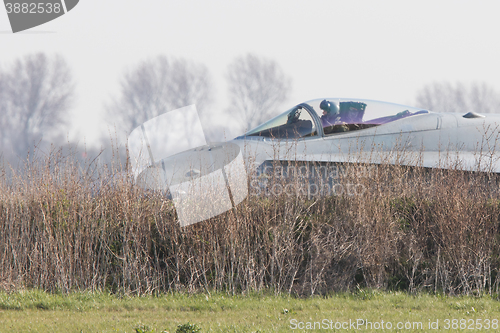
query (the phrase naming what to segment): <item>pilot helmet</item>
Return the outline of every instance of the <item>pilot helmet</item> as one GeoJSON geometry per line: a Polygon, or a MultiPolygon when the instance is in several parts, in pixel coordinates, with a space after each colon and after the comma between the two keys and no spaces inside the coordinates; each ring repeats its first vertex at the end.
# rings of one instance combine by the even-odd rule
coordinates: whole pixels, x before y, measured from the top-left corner
{"type": "Polygon", "coordinates": [[[340,111],[339,110],[338,106],[334,103],[330,102],[325,99],[320,104],[320,108],[325,111],[326,111],[327,114],[336,114],[340,111]]]}

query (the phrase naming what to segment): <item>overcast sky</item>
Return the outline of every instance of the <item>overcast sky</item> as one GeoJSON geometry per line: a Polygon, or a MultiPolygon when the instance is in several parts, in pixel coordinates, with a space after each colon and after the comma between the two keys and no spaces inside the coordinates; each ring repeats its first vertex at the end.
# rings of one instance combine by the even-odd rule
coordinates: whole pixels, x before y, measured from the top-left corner
{"type": "Polygon", "coordinates": [[[77,85],[77,102],[72,112],[70,138],[93,143],[107,127],[102,125],[104,105],[118,94],[119,82],[125,70],[133,68],[141,61],[160,54],[186,58],[203,63],[209,68],[216,84],[216,101],[211,110],[215,116],[228,106],[225,79],[227,65],[236,57],[250,52],[276,60],[292,79],[293,90],[287,106],[320,97],[345,97],[373,99],[405,104],[413,104],[416,93],[423,85],[436,81],[486,82],[500,92],[500,37],[500,1],[462,1],[458,0],[408,1],[340,1],[250,0],[227,1],[193,0],[81,0],[75,8],[60,18],[24,32],[12,34],[6,11],[0,8],[0,67],[8,67],[16,58],[35,52],[58,53],[64,56],[72,69],[77,85]]]}

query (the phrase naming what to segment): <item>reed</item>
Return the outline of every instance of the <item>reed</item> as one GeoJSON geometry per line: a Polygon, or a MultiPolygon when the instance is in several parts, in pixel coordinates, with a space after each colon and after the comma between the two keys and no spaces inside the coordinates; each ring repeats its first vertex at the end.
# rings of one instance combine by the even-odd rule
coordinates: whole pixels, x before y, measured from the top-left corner
{"type": "MultiPolygon", "coordinates": [[[[499,229],[500,203],[497,175],[492,173],[419,168],[384,164],[376,166],[353,162],[340,167],[342,175],[329,186],[355,184],[358,190],[353,194],[346,190],[319,196],[299,190],[289,193],[250,195],[236,209],[206,221],[183,228],[179,226],[172,202],[159,193],[148,193],[136,187],[120,165],[111,165],[94,168],[91,161],[81,165],[55,151],[45,157],[27,161],[22,169],[3,170],[0,174],[0,288],[7,291],[26,288],[65,292],[74,290],[101,291],[129,294],[152,294],[168,292],[204,292],[221,291],[233,294],[264,290],[301,295],[325,294],[338,291],[354,290],[361,287],[389,290],[426,291],[456,295],[486,294],[498,295],[500,284],[499,229]]],[[[266,187],[291,181],[266,177],[266,187]]],[[[294,186],[301,187],[304,183],[296,182],[294,186]]]]}

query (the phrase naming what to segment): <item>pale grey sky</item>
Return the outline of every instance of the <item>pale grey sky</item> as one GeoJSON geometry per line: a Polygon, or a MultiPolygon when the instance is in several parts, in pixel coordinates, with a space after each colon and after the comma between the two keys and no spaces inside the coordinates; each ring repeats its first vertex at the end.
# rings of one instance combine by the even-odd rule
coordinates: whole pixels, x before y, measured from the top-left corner
{"type": "Polygon", "coordinates": [[[71,116],[72,126],[70,138],[93,143],[106,128],[102,123],[105,103],[118,94],[119,82],[125,70],[133,68],[141,61],[159,54],[186,58],[203,63],[209,68],[216,84],[216,101],[211,110],[215,117],[228,106],[225,81],[226,66],[236,57],[250,52],[276,60],[293,81],[293,93],[284,108],[311,99],[323,97],[347,97],[372,99],[412,105],[417,91],[425,84],[435,81],[465,82],[484,81],[500,92],[499,63],[500,1],[427,0],[415,2],[396,0],[377,1],[359,0],[348,1],[242,0],[203,0],[174,1],[168,0],[80,0],[79,4],[67,14],[53,21],[18,34],[12,34],[5,10],[0,10],[0,66],[7,67],[18,57],[41,51],[50,54],[59,53],[65,57],[72,69],[77,85],[78,99],[71,116]]]}

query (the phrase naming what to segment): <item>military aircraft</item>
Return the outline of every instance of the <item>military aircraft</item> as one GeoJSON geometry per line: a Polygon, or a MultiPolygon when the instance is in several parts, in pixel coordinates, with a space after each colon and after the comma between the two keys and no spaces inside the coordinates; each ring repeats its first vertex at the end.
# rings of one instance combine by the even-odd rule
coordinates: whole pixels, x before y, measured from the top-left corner
{"type": "Polygon", "coordinates": [[[152,158],[149,166],[138,173],[137,183],[148,189],[169,191],[176,202],[191,202],[182,209],[176,206],[178,213],[184,210],[184,225],[194,223],[208,216],[214,216],[235,206],[248,195],[248,176],[257,172],[258,177],[266,173],[272,164],[277,162],[289,166],[293,163],[298,163],[303,167],[313,163],[324,166],[349,163],[374,164],[393,164],[433,168],[444,168],[474,171],[500,172],[498,140],[499,136],[500,115],[483,115],[474,110],[466,114],[439,113],[423,109],[379,101],[344,98],[322,98],[299,104],[242,135],[228,142],[203,145],[156,160],[152,158]],[[209,192],[215,194],[199,210],[193,219],[188,217],[193,214],[193,207],[198,207],[209,192]]]}

